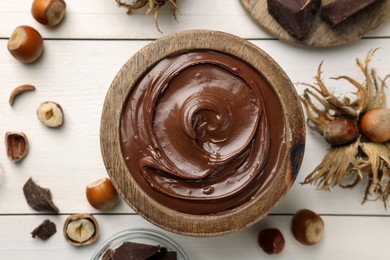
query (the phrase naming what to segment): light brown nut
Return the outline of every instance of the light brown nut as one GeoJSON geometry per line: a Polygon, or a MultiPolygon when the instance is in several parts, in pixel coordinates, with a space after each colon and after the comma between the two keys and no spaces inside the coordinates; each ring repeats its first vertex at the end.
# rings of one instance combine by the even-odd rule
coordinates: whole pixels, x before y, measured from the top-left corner
{"type": "Polygon", "coordinates": [[[10,37],[8,42],[7,47],[12,56],[13,56],[18,60],[23,63],[31,63],[38,59],[41,55],[43,50],[43,39],[39,32],[33,28],[29,26],[20,26],[15,29],[10,37]]]}
{"type": "Polygon", "coordinates": [[[22,160],[27,154],[29,149],[29,145],[27,137],[24,133],[20,132],[7,132],[5,138],[6,149],[8,158],[13,162],[18,162],[22,160]]]}
{"type": "Polygon", "coordinates": [[[62,0],[34,0],[33,2],[31,11],[33,16],[35,20],[44,25],[48,26],[53,27],[61,23],[65,15],[66,7],[66,3],[62,0]]]}
{"type": "Polygon", "coordinates": [[[82,246],[90,244],[94,242],[98,238],[99,232],[99,227],[96,219],[92,215],[88,214],[76,214],[68,217],[64,223],[63,232],[65,238],[67,242],[74,246],[82,246]]]}
{"type": "Polygon", "coordinates": [[[11,92],[9,100],[9,104],[12,106],[16,97],[21,94],[27,91],[31,91],[35,90],[35,87],[33,85],[25,84],[17,87],[11,92]]]}
{"type": "Polygon", "coordinates": [[[109,178],[103,178],[91,183],[87,185],[86,190],[86,195],[87,199],[91,206],[99,210],[104,210],[102,211],[108,210],[112,208],[117,204],[119,196],[115,188],[111,182],[109,178]]]}
{"type": "Polygon", "coordinates": [[[64,116],[62,108],[60,105],[54,102],[49,101],[43,103],[38,107],[37,111],[37,115],[40,121],[45,125],[52,128],[58,127],[62,125],[64,120],[64,116]]]}

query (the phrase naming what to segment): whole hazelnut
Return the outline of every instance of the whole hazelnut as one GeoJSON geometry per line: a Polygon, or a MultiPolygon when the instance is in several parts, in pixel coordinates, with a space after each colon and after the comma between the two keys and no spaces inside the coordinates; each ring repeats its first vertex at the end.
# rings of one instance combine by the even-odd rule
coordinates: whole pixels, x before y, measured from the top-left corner
{"type": "Polygon", "coordinates": [[[31,11],[34,18],[36,20],[40,23],[48,26],[53,27],[59,24],[63,19],[65,15],[66,7],[66,3],[62,0],[34,0],[33,2],[31,11]]]}
{"type": "Polygon", "coordinates": [[[359,134],[358,129],[356,125],[353,120],[347,118],[343,118],[339,117],[328,123],[328,124],[324,130],[324,131],[323,135],[325,139],[329,144],[338,146],[339,145],[344,145],[352,142],[356,140],[359,134]]]}
{"type": "Polygon", "coordinates": [[[115,188],[111,182],[109,178],[103,178],[89,184],[86,189],[86,195],[87,199],[91,206],[99,210],[107,210],[113,208],[117,204],[118,200],[118,194],[115,188]]]}
{"type": "Polygon", "coordinates": [[[39,32],[33,28],[29,26],[18,26],[13,32],[9,39],[7,47],[12,56],[18,60],[23,63],[29,63],[33,62],[39,58],[42,53],[43,49],[43,39],[39,32]]]}
{"type": "Polygon", "coordinates": [[[382,108],[378,108],[367,111],[363,116],[360,122],[360,127],[363,135],[373,142],[381,143],[390,140],[390,109],[382,108]]]}
{"type": "Polygon", "coordinates": [[[258,241],[259,245],[263,250],[266,253],[271,255],[272,254],[278,254],[283,250],[285,245],[285,241],[283,236],[279,229],[273,228],[268,228],[260,231],[258,235],[258,241]]]}
{"type": "Polygon", "coordinates": [[[314,212],[307,209],[302,209],[295,214],[292,220],[292,231],[293,235],[296,239],[296,240],[305,245],[313,245],[319,242],[323,236],[324,230],[324,223],[322,219],[319,215],[314,212]]]}

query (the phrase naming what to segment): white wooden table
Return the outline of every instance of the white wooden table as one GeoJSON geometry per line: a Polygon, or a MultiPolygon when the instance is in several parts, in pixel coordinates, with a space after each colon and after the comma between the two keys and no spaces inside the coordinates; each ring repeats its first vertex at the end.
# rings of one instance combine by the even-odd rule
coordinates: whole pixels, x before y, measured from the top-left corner
{"type": "MultiPolygon", "coordinates": [[[[125,10],[117,7],[114,0],[67,0],[67,12],[65,21],[58,28],[49,29],[37,23],[30,14],[31,0],[0,1],[0,137],[9,131],[24,131],[29,138],[31,148],[27,157],[19,164],[10,163],[5,152],[4,143],[0,144],[0,162],[4,174],[0,190],[0,259],[89,259],[98,246],[113,234],[127,228],[144,227],[158,229],[136,214],[123,202],[113,210],[105,213],[94,210],[88,203],[85,196],[85,185],[107,175],[100,153],[99,134],[100,116],[106,92],[120,67],[139,49],[161,35],[155,28],[152,16],[145,16],[143,11],[128,15],[125,10]],[[7,52],[7,40],[15,27],[22,24],[31,25],[41,32],[45,39],[45,52],[38,62],[28,65],[20,64],[7,52]],[[72,213],[93,213],[100,225],[101,233],[99,240],[90,246],[76,248],[68,244],[63,237],[62,227],[65,219],[72,213]],[[54,201],[61,211],[59,215],[40,214],[28,207],[22,191],[23,184],[31,177],[40,185],[51,189],[54,201]],[[38,105],[47,100],[56,101],[64,107],[66,124],[59,130],[48,129],[38,121],[35,112],[38,105]],[[46,242],[32,238],[30,232],[46,218],[56,223],[58,232],[46,242]],[[13,88],[21,84],[34,84],[38,90],[19,96],[12,108],[8,103],[8,97],[13,88]]],[[[320,161],[328,148],[320,136],[308,130],[306,151],[299,177],[284,201],[264,220],[245,230],[221,237],[203,238],[187,237],[169,233],[187,252],[192,259],[260,259],[269,257],[257,246],[257,234],[264,227],[278,227],[283,233],[287,242],[284,251],[272,259],[390,259],[388,254],[390,222],[389,212],[385,210],[381,202],[369,202],[361,204],[364,188],[363,184],[351,190],[334,189],[330,192],[318,191],[312,186],[298,184],[320,161]],[[293,213],[302,208],[308,208],[322,214],[326,227],[324,238],[318,245],[310,247],[304,246],[295,241],[290,231],[290,223],[293,213]]],[[[281,65],[293,82],[303,81],[312,82],[318,64],[324,59],[324,77],[336,76],[341,73],[363,79],[354,62],[355,57],[363,58],[370,49],[380,47],[372,63],[380,75],[390,74],[390,21],[365,38],[347,46],[328,49],[307,49],[290,46],[271,37],[261,30],[249,16],[238,0],[178,0],[181,11],[177,23],[166,8],[160,14],[159,25],[165,34],[190,29],[208,29],[225,31],[247,39],[266,51],[281,65]]]]}

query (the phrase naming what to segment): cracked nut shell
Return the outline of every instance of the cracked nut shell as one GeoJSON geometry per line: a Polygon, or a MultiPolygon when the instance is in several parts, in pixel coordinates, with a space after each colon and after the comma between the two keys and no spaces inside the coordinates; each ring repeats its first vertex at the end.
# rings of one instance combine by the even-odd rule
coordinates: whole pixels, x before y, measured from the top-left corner
{"type": "Polygon", "coordinates": [[[18,162],[22,160],[27,154],[29,149],[29,145],[27,137],[24,133],[20,132],[7,132],[5,138],[6,149],[8,158],[13,162],[18,162]]]}
{"type": "Polygon", "coordinates": [[[59,104],[56,103],[51,101],[46,101],[48,102],[44,102],[38,107],[37,112],[38,119],[46,126],[52,128],[60,127],[63,124],[64,120],[64,116],[62,108],[59,104]]]}
{"type": "Polygon", "coordinates": [[[68,217],[65,221],[63,229],[63,233],[65,238],[67,242],[76,247],[81,246],[88,245],[96,241],[98,237],[99,233],[99,227],[96,219],[92,215],[88,214],[76,214],[68,217]]]}

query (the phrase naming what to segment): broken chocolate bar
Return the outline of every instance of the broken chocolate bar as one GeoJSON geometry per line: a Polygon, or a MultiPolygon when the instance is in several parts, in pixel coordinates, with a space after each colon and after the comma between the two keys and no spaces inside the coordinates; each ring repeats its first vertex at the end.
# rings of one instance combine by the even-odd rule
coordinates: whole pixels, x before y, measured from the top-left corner
{"type": "Polygon", "coordinates": [[[38,211],[46,211],[55,213],[59,214],[59,209],[56,207],[52,201],[51,194],[50,190],[46,188],[43,188],[39,186],[30,178],[23,187],[23,191],[28,204],[34,209],[38,211]]]}
{"type": "Polygon", "coordinates": [[[109,249],[105,252],[103,256],[103,260],[177,260],[177,253],[169,251],[165,248],[160,246],[156,246],[138,243],[132,242],[125,242],[116,249],[109,249]]]}
{"type": "Polygon", "coordinates": [[[56,227],[55,223],[54,223],[49,220],[46,220],[31,232],[33,238],[37,237],[43,240],[46,240],[56,233],[56,227]]]}
{"type": "Polygon", "coordinates": [[[286,30],[295,37],[299,39],[303,39],[309,32],[313,22],[316,13],[320,7],[321,1],[319,0],[267,0],[268,7],[268,11],[273,18],[286,30]]]}
{"type": "Polygon", "coordinates": [[[334,0],[327,4],[322,7],[322,14],[325,19],[330,22],[331,26],[336,26],[350,17],[368,7],[376,2],[378,2],[381,0],[334,0]]]}

